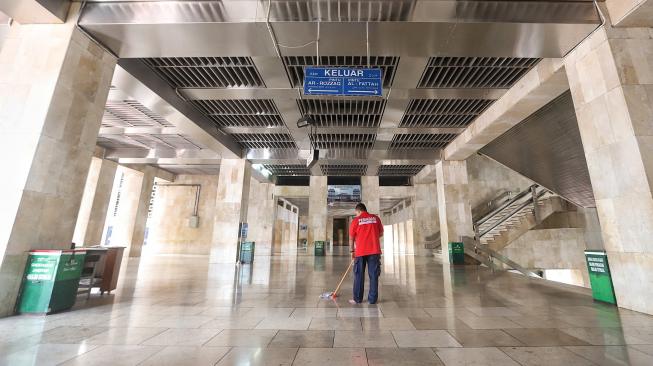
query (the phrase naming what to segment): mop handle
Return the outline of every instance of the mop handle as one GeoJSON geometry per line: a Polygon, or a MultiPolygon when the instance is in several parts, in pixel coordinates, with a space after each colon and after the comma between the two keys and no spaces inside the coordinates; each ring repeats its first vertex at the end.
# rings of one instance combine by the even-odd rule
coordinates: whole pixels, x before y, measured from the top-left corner
{"type": "Polygon", "coordinates": [[[338,285],[333,293],[334,295],[338,293],[339,289],[347,275],[351,267],[354,262],[353,258],[347,269],[343,275],[338,285]]]}

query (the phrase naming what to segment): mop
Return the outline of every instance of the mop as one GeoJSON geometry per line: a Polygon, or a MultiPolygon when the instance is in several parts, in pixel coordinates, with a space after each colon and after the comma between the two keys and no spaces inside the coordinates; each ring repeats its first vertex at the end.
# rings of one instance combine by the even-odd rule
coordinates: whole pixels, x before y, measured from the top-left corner
{"type": "Polygon", "coordinates": [[[353,258],[347,269],[344,273],[339,283],[336,288],[333,292],[326,292],[321,295],[320,296],[321,299],[334,299],[338,296],[338,292],[345,278],[349,272],[353,263],[355,263],[354,262],[353,258]]]}

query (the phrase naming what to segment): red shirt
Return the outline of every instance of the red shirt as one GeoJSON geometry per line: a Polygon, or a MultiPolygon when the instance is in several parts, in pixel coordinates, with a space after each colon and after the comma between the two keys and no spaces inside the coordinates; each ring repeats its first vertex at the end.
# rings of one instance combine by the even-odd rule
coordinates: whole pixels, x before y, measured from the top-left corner
{"type": "Polygon", "coordinates": [[[355,256],[357,257],[377,254],[381,254],[380,240],[379,239],[383,232],[383,227],[380,218],[377,216],[363,211],[359,216],[353,219],[349,230],[349,234],[351,239],[355,240],[355,256]]]}

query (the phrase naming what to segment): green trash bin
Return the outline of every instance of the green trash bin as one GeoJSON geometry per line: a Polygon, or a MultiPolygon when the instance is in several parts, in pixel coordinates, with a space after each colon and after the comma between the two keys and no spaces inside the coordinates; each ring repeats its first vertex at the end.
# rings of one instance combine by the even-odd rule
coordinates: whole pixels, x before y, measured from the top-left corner
{"type": "Polygon", "coordinates": [[[616,305],[616,300],[606,252],[602,250],[586,250],[585,255],[588,268],[590,282],[594,300],[600,301],[616,305]]]}
{"type": "Polygon", "coordinates": [[[241,243],[240,256],[240,262],[243,263],[252,263],[254,258],[255,246],[255,242],[250,241],[246,241],[241,243]]]}
{"type": "Polygon", "coordinates": [[[18,313],[36,313],[41,314],[55,312],[71,308],[74,304],[76,299],[80,277],[86,254],[86,250],[31,250],[29,254],[19,296],[19,300],[17,309],[18,313]]]}
{"type": "Polygon", "coordinates": [[[461,265],[465,264],[464,246],[464,242],[449,242],[449,258],[450,264],[461,265]]]}
{"type": "Polygon", "coordinates": [[[314,244],[314,255],[317,256],[325,256],[325,246],[326,242],[324,241],[315,241],[314,244]]]}

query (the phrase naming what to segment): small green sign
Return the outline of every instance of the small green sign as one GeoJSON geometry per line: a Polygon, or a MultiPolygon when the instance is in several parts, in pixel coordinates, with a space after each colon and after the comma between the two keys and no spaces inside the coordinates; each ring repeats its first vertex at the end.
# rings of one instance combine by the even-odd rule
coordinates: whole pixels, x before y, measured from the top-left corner
{"type": "Polygon", "coordinates": [[[449,242],[449,259],[451,264],[460,265],[465,263],[464,248],[464,243],[460,242],[449,242]]]}
{"type": "Polygon", "coordinates": [[[255,242],[249,241],[245,242],[241,242],[240,258],[240,262],[243,263],[252,263],[254,258],[255,246],[255,242]]]}
{"type": "Polygon", "coordinates": [[[616,299],[615,295],[609,267],[607,255],[605,251],[595,250],[587,250],[585,253],[588,269],[590,282],[594,299],[600,301],[610,303],[616,305],[616,299]]]}
{"type": "Polygon", "coordinates": [[[325,256],[325,241],[315,241],[314,244],[314,255],[317,256],[325,256]]]}

